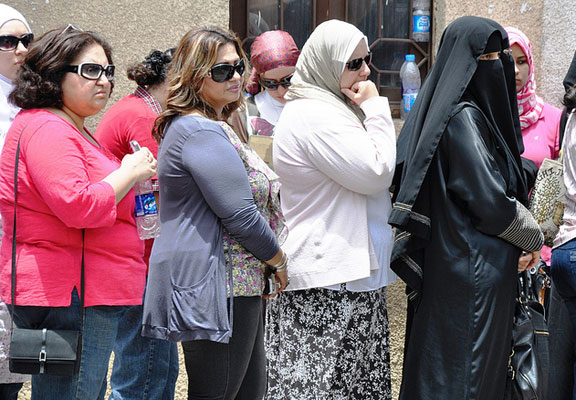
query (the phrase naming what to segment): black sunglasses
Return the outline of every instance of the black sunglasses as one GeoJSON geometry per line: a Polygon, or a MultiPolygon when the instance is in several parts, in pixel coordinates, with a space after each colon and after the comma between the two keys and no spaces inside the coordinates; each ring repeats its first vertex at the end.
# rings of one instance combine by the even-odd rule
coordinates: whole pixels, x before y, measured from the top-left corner
{"type": "Polygon", "coordinates": [[[10,51],[15,50],[18,46],[20,41],[24,47],[28,48],[29,44],[33,41],[34,37],[33,33],[26,33],[19,37],[14,35],[4,35],[0,36],[0,51],[10,51]]]}
{"type": "Polygon", "coordinates": [[[291,78],[293,77],[293,73],[289,75],[284,77],[279,80],[272,80],[264,79],[260,77],[259,80],[260,85],[265,88],[271,90],[277,90],[279,86],[281,86],[287,89],[291,86],[291,78]]]}
{"type": "Polygon", "coordinates": [[[104,72],[109,81],[114,80],[115,66],[113,65],[108,65],[105,67],[99,64],[95,63],[83,63],[79,65],[71,65],[64,68],[65,72],[70,72],[77,73],[84,78],[90,80],[99,80],[104,72]]]}
{"type": "Polygon", "coordinates": [[[372,58],[372,54],[373,53],[369,52],[368,55],[363,58],[359,58],[351,60],[345,64],[349,71],[355,71],[359,70],[362,66],[363,61],[364,62],[369,66],[371,62],[372,58]]]}
{"type": "Polygon", "coordinates": [[[214,65],[210,70],[211,78],[216,82],[224,82],[229,80],[233,78],[235,72],[238,72],[239,76],[243,76],[245,69],[244,59],[240,59],[235,65],[224,63],[214,65]]]}

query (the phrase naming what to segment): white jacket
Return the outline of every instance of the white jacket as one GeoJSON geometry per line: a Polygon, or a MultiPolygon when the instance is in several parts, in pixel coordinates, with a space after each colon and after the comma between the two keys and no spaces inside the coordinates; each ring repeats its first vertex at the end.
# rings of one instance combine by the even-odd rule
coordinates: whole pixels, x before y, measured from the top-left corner
{"type": "Polygon", "coordinates": [[[378,245],[386,248],[382,267],[389,268],[389,256],[392,246],[391,228],[386,222],[391,207],[389,195],[383,196],[382,192],[387,191],[392,181],[396,159],[396,142],[394,129],[387,98],[377,97],[364,102],[361,107],[367,117],[363,125],[341,114],[334,106],[315,99],[301,99],[289,101],[283,111],[276,129],[273,149],[274,167],[282,183],[281,195],[282,209],[286,218],[289,234],[283,248],[289,255],[290,261],[288,266],[290,285],[286,290],[296,290],[333,285],[369,277],[379,266],[368,225],[367,197],[373,195],[381,202],[383,216],[381,226],[372,228],[386,232],[378,245]]]}

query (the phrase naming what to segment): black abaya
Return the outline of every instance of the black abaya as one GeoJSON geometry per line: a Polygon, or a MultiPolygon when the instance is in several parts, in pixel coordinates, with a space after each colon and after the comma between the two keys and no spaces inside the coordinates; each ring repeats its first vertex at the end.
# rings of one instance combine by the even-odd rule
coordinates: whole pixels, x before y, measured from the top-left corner
{"type": "Polygon", "coordinates": [[[506,31],[493,21],[475,17],[463,17],[452,23],[444,33],[435,65],[426,80],[399,138],[398,147],[400,180],[394,208],[389,221],[397,230],[391,266],[408,285],[410,313],[400,400],[440,399],[445,400],[498,400],[504,397],[508,360],[511,348],[511,332],[518,261],[521,250],[532,251],[540,249],[544,240],[538,226],[524,206],[528,191],[520,157],[523,147],[517,109],[513,60],[503,51],[509,47],[506,31]],[[491,61],[478,61],[481,54],[495,52],[501,56],[491,61]]]}
{"type": "Polygon", "coordinates": [[[426,269],[422,286],[421,300],[412,320],[407,344],[400,400],[430,399],[453,400],[483,399],[490,400],[503,398],[510,345],[516,283],[516,266],[521,249],[494,235],[516,217],[516,202],[506,196],[506,185],[493,157],[495,146],[483,133],[489,130],[482,115],[476,108],[466,107],[450,120],[430,167],[429,178],[436,189],[430,197],[431,222],[430,243],[425,249],[426,269]],[[470,187],[479,189],[471,192],[470,187]]]}

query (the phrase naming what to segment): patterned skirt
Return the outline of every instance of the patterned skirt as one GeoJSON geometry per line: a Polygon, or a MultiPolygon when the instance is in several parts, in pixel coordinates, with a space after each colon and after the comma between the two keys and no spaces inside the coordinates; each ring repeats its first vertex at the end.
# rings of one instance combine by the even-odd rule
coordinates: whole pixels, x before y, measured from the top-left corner
{"type": "Polygon", "coordinates": [[[384,400],[392,398],[390,377],[389,340],[389,329],[386,306],[386,288],[368,292],[335,291],[326,289],[313,289],[285,292],[267,302],[265,344],[268,360],[268,387],[266,400],[308,400],[319,399],[342,400],[357,399],[368,400],[373,399],[384,400]]]}

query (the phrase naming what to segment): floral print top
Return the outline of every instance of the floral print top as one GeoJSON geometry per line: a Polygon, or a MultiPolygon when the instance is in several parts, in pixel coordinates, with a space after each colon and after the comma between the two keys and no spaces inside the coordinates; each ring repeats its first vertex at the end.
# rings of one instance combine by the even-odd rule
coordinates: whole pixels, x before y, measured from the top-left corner
{"type": "MultiPolygon", "coordinates": [[[[250,147],[242,142],[228,124],[221,122],[220,123],[242,160],[246,169],[251,188],[254,201],[258,210],[268,223],[279,239],[286,233],[283,216],[280,209],[279,194],[280,185],[278,177],[250,147]]],[[[243,296],[261,296],[264,288],[264,272],[266,264],[255,257],[224,230],[223,238],[227,272],[228,277],[230,264],[228,247],[231,246],[233,289],[234,297],[243,296]]],[[[228,297],[230,294],[230,282],[228,282],[228,297]]]]}

